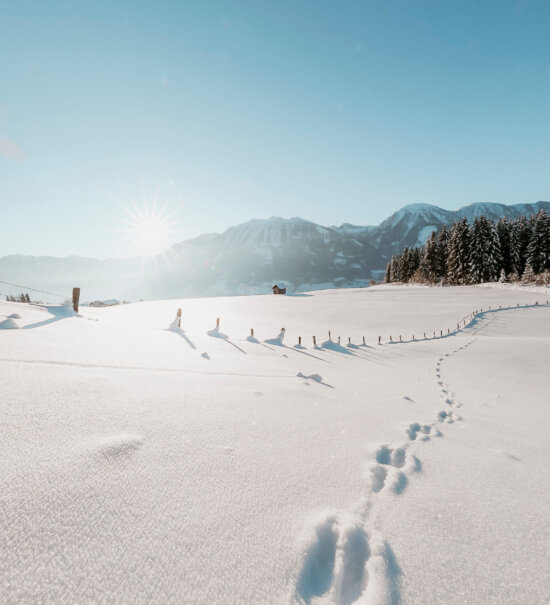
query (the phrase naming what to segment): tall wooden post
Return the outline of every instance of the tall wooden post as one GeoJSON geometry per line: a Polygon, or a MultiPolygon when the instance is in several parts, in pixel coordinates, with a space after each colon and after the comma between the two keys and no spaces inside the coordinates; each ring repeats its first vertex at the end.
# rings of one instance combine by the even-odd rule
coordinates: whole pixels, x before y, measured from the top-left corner
{"type": "Polygon", "coordinates": [[[181,328],[181,320],[182,312],[181,308],[178,308],[177,312],[178,328],[181,328]]]}
{"type": "Polygon", "coordinates": [[[80,288],[74,286],[73,291],[72,300],[73,304],[73,308],[76,313],[78,313],[79,309],[80,288]]]}

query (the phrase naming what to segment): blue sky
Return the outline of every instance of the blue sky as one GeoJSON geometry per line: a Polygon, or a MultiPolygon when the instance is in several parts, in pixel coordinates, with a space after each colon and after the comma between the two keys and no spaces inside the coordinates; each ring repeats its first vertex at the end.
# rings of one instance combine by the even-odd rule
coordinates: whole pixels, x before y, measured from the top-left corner
{"type": "Polygon", "coordinates": [[[327,225],[344,222],[375,225],[406,203],[425,202],[452,208],[475,202],[521,203],[550,198],[550,121],[547,113],[550,95],[550,2],[498,1],[288,1],[27,2],[3,3],[0,29],[0,256],[14,253],[108,257],[131,253],[120,231],[127,207],[157,202],[174,213],[173,241],[223,229],[251,218],[300,216],[327,225]]]}

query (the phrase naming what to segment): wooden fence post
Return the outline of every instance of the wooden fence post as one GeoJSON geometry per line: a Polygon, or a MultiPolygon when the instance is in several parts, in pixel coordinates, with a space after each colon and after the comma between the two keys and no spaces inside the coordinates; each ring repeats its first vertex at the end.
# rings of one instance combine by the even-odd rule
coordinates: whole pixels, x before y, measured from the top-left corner
{"type": "Polygon", "coordinates": [[[178,328],[181,328],[181,320],[182,312],[181,308],[178,308],[177,313],[178,328]]]}
{"type": "Polygon", "coordinates": [[[363,345],[367,344],[365,342],[365,336],[363,336],[363,345]]]}
{"type": "Polygon", "coordinates": [[[253,328],[249,331],[251,332],[251,336],[254,337],[254,330],[253,328]]]}
{"type": "Polygon", "coordinates": [[[313,336],[313,343],[315,347],[316,345],[316,336],[313,336]]]}
{"type": "Polygon", "coordinates": [[[72,296],[73,308],[76,313],[78,313],[79,309],[80,288],[76,287],[74,287],[72,296]]]}
{"type": "Polygon", "coordinates": [[[218,317],[216,320],[216,328],[220,329],[219,328],[220,324],[220,320],[218,317]]]}
{"type": "Polygon", "coordinates": [[[298,344],[301,345],[301,342],[302,338],[300,335],[298,338],[298,344]]]}

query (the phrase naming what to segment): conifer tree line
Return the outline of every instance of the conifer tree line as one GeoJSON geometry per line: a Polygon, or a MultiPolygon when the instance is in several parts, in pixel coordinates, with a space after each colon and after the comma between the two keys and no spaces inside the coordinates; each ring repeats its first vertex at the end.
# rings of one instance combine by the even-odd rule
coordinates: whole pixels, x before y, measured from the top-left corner
{"type": "Polygon", "coordinates": [[[510,220],[503,218],[493,222],[483,216],[476,217],[471,225],[464,217],[449,228],[445,226],[438,232],[432,232],[423,247],[405,248],[402,254],[393,256],[386,269],[385,282],[418,283],[452,285],[476,284],[483,282],[514,282],[535,283],[541,285],[550,285],[550,216],[542,209],[535,215],[510,220]]]}
{"type": "Polygon", "coordinates": [[[23,293],[17,296],[13,296],[7,295],[6,297],[6,301],[10,302],[14,302],[31,303],[31,301],[30,297],[28,293],[23,293]]]}

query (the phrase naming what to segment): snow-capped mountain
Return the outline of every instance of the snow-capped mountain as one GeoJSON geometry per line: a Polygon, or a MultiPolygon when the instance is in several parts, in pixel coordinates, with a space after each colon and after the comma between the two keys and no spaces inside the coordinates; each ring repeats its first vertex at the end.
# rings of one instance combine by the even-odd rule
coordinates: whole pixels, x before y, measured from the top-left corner
{"type": "Polygon", "coordinates": [[[536,214],[541,208],[550,213],[550,202],[541,201],[533,204],[508,205],[493,203],[477,203],[462,207],[455,211],[449,211],[433,205],[418,203],[407,205],[396,212],[376,227],[368,226],[363,227],[346,224],[333,228],[344,234],[352,232],[355,238],[362,243],[368,242],[378,253],[377,262],[380,266],[394,254],[402,251],[405,246],[419,246],[424,244],[426,239],[433,230],[439,230],[445,225],[451,225],[465,216],[471,223],[476,216],[484,215],[491,220],[502,218],[514,218],[536,214]]]}
{"type": "MultiPolygon", "coordinates": [[[[359,226],[345,223],[337,227],[325,227],[298,217],[287,219],[276,217],[256,219],[231,227],[220,234],[206,234],[178,244],[154,259],[120,259],[100,260],[77,257],[57,258],[14,255],[0,259],[0,280],[57,293],[69,295],[73,286],[80,286],[85,300],[112,298],[136,300],[166,297],[257,293],[268,292],[272,284],[282,282],[290,291],[329,287],[365,285],[372,278],[380,277],[389,258],[409,246],[422,245],[431,232],[465,217],[471,221],[482,213],[489,218],[528,216],[543,208],[550,212],[550,201],[508,206],[501,204],[474,204],[451,211],[427,204],[412,204],[404,207],[376,226],[359,226]]],[[[21,290],[0,283],[1,294],[15,294],[21,290]]],[[[37,292],[35,298],[47,299],[46,295],[37,292]]]]}

